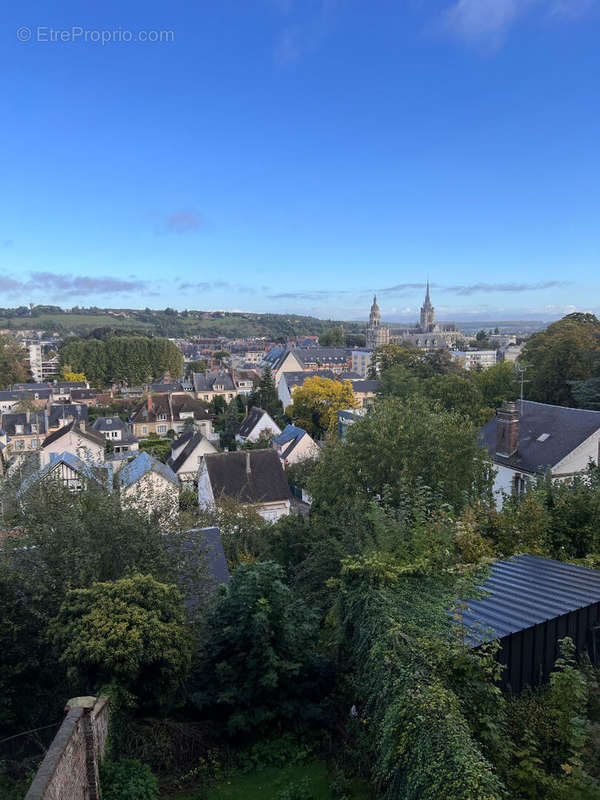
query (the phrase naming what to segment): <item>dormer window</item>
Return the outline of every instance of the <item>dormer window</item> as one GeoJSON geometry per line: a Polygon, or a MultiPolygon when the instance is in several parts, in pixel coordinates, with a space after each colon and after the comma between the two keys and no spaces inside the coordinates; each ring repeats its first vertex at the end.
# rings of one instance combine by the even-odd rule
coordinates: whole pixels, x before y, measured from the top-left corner
{"type": "Polygon", "coordinates": [[[165,421],[167,419],[167,415],[164,413],[159,413],[157,416],[157,420],[161,421],[165,421]]]}

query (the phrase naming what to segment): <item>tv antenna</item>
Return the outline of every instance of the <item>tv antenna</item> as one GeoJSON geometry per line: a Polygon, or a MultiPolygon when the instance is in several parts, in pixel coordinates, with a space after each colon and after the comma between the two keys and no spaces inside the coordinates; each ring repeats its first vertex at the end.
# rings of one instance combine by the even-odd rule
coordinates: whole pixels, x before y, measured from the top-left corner
{"type": "Polygon", "coordinates": [[[519,377],[516,379],[520,381],[520,390],[521,410],[522,412],[522,405],[524,398],[524,384],[532,382],[529,380],[525,380],[525,376],[526,370],[533,365],[527,364],[523,364],[515,363],[515,369],[519,377]]]}

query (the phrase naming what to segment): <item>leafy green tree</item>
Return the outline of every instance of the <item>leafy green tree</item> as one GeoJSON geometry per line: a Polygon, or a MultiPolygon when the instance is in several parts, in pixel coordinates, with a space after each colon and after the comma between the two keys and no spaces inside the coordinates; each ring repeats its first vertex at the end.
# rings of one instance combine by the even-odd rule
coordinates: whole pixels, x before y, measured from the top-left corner
{"type": "Polygon", "coordinates": [[[336,327],[332,327],[326,330],[319,338],[319,346],[343,347],[345,344],[345,339],[343,327],[339,326],[336,327]]]}
{"type": "Polygon", "coordinates": [[[515,369],[513,363],[503,361],[478,373],[473,373],[473,381],[481,393],[483,405],[490,409],[498,409],[505,401],[517,399],[518,390],[515,369]]]}
{"type": "Polygon", "coordinates": [[[600,368],[600,321],[592,314],[574,313],[550,325],[545,330],[535,334],[526,342],[519,360],[531,366],[526,376],[531,380],[528,389],[528,397],[536,401],[561,405],[576,405],[572,392],[572,381],[585,381],[597,375],[600,368]]]}
{"type": "Polygon", "coordinates": [[[111,582],[94,582],[89,588],[73,589],[68,592],[51,629],[51,635],[61,663],[66,666],[68,677],[81,694],[97,693],[103,685],[114,682],[135,696],[142,706],[163,707],[171,702],[187,676],[191,657],[191,638],[184,624],[184,609],[180,593],[175,587],[158,582],[150,575],[138,574],[111,582]]]}
{"type": "Polygon", "coordinates": [[[265,411],[279,424],[283,423],[284,415],[284,411],[282,403],[279,399],[277,391],[270,366],[268,363],[265,367],[261,378],[250,398],[250,406],[257,406],[265,411]]]}
{"type": "Polygon", "coordinates": [[[0,559],[0,726],[7,734],[43,725],[60,713],[65,696],[69,694],[64,668],[57,661],[49,646],[47,631],[69,589],[89,587],[94,581],[114,581],[140,569],[164,583],[178,582],[186,595],[197,593],[198,582],[203,580],[205,567],[201,558],[194,564],[188,564],[185,535],[177,533],[165,535],[159,521],[121,506],[117,495],[93,486],[78,494],[52,482],[41,483],[16,497],[19,481],[15,475],[15,486],[5,480],[0,487],[5,527],[20,533],[3,542],[0,559]]]}
{"type": "Polygon", "coordinates": [[[600,410],[600,376],[590,378],[584,381],[571,381],[569,384],[571,388],[571,394],[577,406],[577,407],[592,410],[600,410]]]}
{"type": "Polygon", "coordinates": [[[351,426],[344,442],[328,444],[312,475],[309,490],[314,502],[336,508],[356,497],[370,499],[384,496],[397,504],[405,494],[410,495],[422,484],[430,487],[438,499],[460,509],[472,498],[489,493],[491,485],[491,466],[485,453],[478,445],[476,427],[470,419],[454,411],[446,411],[422,398],[416,397],[403,401],[393,397],[387,397],[377,402],[366,417],[351,426]]]}
{"type": "Polygon", "coordinates": [[[296,599],[284,581],[282,567],[270,562],[239,565],[232,575],[224,595],[219,599],[209,620],[208,634],[203,647],[203,654],[195,674],[196,690],[193,694],[193,701],[202,712],[225,722],[229,734],[260,733],[285,725],[300,730],[309,723],[318,723],[322,718],[320,701],[330,678],[330,665],[316,650],[317,619],[301,601],[296,599]]]}
{"type": "Polygon", "coordinates": [[[5,335],[0,335],[0,388],[8,389],[12,384],[27,381],[30,376],[29,372],[26,367],[27,354],[24,348],[20,345],[18,341],[11,336],[5,335]]]}
{"type": "Polygon", "coordinates": [[[221,444],[223,448],[227,448],[234,451],[237,447],[235,436],[238,430],[241,415],[238,410],[238,406],[236,398],[232,398],[223,415],[221,438],[221,444]]]}

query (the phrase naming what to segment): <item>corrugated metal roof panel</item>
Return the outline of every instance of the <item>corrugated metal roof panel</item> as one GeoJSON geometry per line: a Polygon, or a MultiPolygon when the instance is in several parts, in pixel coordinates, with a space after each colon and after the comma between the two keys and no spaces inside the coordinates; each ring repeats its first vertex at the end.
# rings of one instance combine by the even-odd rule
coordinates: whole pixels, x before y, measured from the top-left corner
{"type": "Polygon", "coordinates": [[[466,601],[468,609],[462,613],[462,622],[469,632],[467,637],[475,644],[509,635],[600,601],[600,571],[526,554],[497,562],[492,566],[490,575],[481,588],[490,594],[479,599],[466,601]]]}

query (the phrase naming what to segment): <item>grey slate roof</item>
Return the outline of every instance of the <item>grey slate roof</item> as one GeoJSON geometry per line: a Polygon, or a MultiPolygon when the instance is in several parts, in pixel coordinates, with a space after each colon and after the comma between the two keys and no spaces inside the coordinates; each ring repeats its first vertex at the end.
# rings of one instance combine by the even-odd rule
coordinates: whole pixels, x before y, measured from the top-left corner
{"type": "Polygon", "coordinates": [[[214,385],[224,386],[223,391],[234,391],[236,388],[234,382],[230,373],[225,371],[217,372],[193,373],[193,383],[194,391],[199,392],[205,391],[210,392],[215,391],[214,385]]]}
{"type": "Polygon", "coordinates": [[[127,430],[127,425],[121,418],[117,416],[111,417],[98,417],[92,427],[98,431],[121,430],[127,430]]]}
{"type": "Polygon", "coordinates": [[[29,422],[25,411],[21,413],[11,413],[3,414],[1,418],[3,431],[10,436],[29,434],[45,434],[47,429],[47,422],[45,412],[29,412],[29,422]],[[23,426],[24,434],[17,434],[16,429],[17,424],[23,426]],[[37,425],[37,431],[32,431],[32,424],[37,425]]]}
{"type": "Polygon", "coordinates": [[[245,440],[249,437],[256,426],[267,412],[266,412],[258,407],[254,406],[249,411],[245,418],[240,424],[238,431],[238,435],[245,440]]]}
{"type": "Polygon", "coordinates": [[[380,382],[379,380],[364,380],[351,380],[352,385],[354,392],[376,392],[379,390],[380,382]]]}
{"type": "Polygon", "coordinates": [[[56,441],[73,429],[79,433],[82,437],[86,438],[95,443],[104,447],[105,443],[104,437],[89,427],[82,431],[77,421],[73,420],[72,422],[60,428],[45,438],[45,439],[41,446],[44,447],[56,441]]]}
{"type": "Polygon", "coordinates": [[[288,484],[281,465],[279,456],[274,449],[260,449],[223,453],[207,454],[204,458],[214,497],[217,499],[222,496],[233,498],[245,503],[262,503],[289,500],[291,496],[288,484]],[[247,458],[250,463],[250,473],[247,472],[247,458]]]}
{"type": "Polygon", "coordinates": [[[176,473],[178,473],[180,469],[191,454],[204,437],[202,433],[194,433],[188,440],[184,448],[183,448],[175,459],[170,457],[167,462],[168,466],[176,473]]]}
{"type": "Polygon", "coordinates": [[[65,425],[69,421],[74,419],[87,421],[88,415],[88,410],[85,404],[58,403],[50,405],[49,414],[49,427],[53,428],[60,424],[63,419],[65,425]]]}
{"type": "Polygon", "coordinates": [[[132,485],[147,473],[154,471],[161,475],[177,486],[179,486],[179,479],[169,466],[153,458],[147,452],[142,451],[139,455],[121,469],[117,476],[119,483],[122,487],[126,488],[132,485]]]}
{"type": "Polygon", "coordinates": [[[279,436],[273,438],[272,443],[280,447],[287,445],[286,449],[281,452],[281,457],[284,461],[288,457],[305,435],[308,435],[305,430],[293,425],[287,425],[279,436]]]}
{"type": "Polygon", "coordinates": [[[494,462],[533,473],[541,471],[548,467],[553,467],[600,428],[600,411],[592,411],[545,404],[525,400],[516,402],[520,417],[519,424],[518,451],[508,459],[496,455],[496,418],[493,419],[480,429],[480,440],[494,462]],[[543,441],[538,441],[541,434],[551,434],[543,441]]]}
{"type": "Polygon", "coordinates": [[[472,645],[476,645],[520,631],[542,622],[600,601],[600,571],[526,554],[513,557],[505,561],[498,561],[491,568],[491,574],[481,587],[491,594],[479,600],[468,600],[468,610],[461,615],[472,645]]]}
{"type": "Polygon", "coordinates": [[[219,586],[229,582],[230,576],[218,526],[209,528],[193,529],[168,536],[166,542],[167,548],[178,553],[180,557],[180,572],[195,572],[199,567],[203,577],[198,584],[191,587],[187,586],[185,580],[179,580],[183,590],[188,589],[188,593],[184,595],[184,602],[188,612],[192,612],[202,605],[217,591],[219,586]]]}
{"type": "Polygon", "coordinates": [[[13,391],[27,391],[50,390],[52,387],[51,383],[17,383],[12,386],[13,391]]]}

